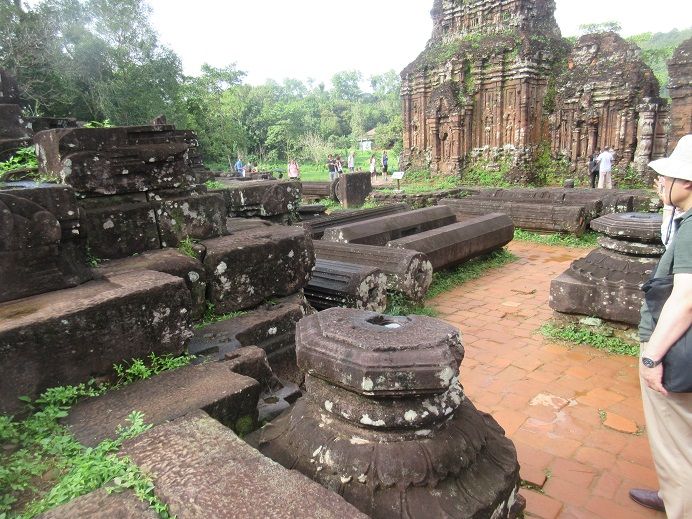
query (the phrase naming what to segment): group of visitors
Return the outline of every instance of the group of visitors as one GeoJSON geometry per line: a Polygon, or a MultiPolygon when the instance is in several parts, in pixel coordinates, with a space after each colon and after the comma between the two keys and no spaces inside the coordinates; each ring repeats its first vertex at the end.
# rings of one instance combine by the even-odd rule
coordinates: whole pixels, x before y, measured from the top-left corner
{"type": "MultiPolygon", "coordinates": [[[[380,161],[382,168],[383,178],[386,182],[387,179],[389,159],[386,149],[382,154],[380,161]]],[[[369,170],[372,178],[375,179],[377,175],[377,163],[378,163],[376,155],[372,153],[369,163],[369,170]]]]}
{"type": "Polygon", "coordinates": [[[591,188],[596,188],[596,184],[599,189],[612,189],[612,167],[615,157],[615,153],[613,147],[607,147],[602,150],[597,150],[590,156],[588,165],[590,176],[591,188]]]}

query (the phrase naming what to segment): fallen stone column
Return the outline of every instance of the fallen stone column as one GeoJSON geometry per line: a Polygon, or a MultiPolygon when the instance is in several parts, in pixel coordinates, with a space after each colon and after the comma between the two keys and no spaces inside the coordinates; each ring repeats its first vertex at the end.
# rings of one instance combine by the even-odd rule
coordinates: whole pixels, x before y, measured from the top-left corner
{"type": "Polygon", "coordinates": [[[514,231],[514,226],[511,219],[505,214],[496,213],[466,220],[462,222],[391,241],[387,245],[391,247],[403,248],[424,253],[432,264],[434,270],[438,270],[448,268],[473,258],[501,248],[513,239],[514,231]]]}
{"type": "Polygon", "coordinates": [[[345,307],[383,312],[386,308],[386,288],[387,278],[378,268],[329,260],[317,259],[312,276],[305,289],[305,295],[311,306],[318,310],[335,307],[345,307]]]}
{"type": "Polygon", "coordinates": [[[516,227],[528,230],[555,232],[567,232],[580,236],[585,232],[587,224],[585,207],[581,206],[575,206],[551,203],[529,203],[515,202],[492,199],[463,198],[465,199],[443,199],[438,204],[450,207],[459,215],[463,217],[468,217],[499,213],[507,214],[512,220],[516,227]]]}
{"type": "Polygon", "coordinates": [[[326,229],[343,224],[368,220],[381,216],[399,213],[409,210],[408,205],[402,203],[400,204],[392,204],[369,209],[362,209],[350,211],[339,211],[329,215],[312,219],[302,224],[304,229],[311,235],[313,239],[321,239],[326,229]]]}
{"type": "Polygon", "coordinates": [[[189,335],[190,293],[181,279],[167,274],[151,271],[138,271],[114,275],[102,280],[91,281],[74,288],[56,291],[0,304],[0,384],[0,413],[11,413],[20,408],[18,397],[24,395],[35,398],[46,388],[87,382],[90,378],[114,375],[112,366],[125,360],[144,357],[150,354],[181,354],[189,335]]]}
{"type": "Polygon", "coordinates": [[[425,255],[417,251],[368,245],[345,244],[320,240],[314,240],[314,245],[317,259],[331,260],[379,268],[387,276],[387,290],[401,293],[407,298],[414,301],[419,301],[423,299],[432,281],[433,266],[425,255]]]}
{"type": "Polygon", "coordinates": [[[218,314],[253,308],[272,296],[286,296],[294,293],[303,288],[309,279],[314,265],[314,251],[311,240],[300,227],[270,226],[248,230],[228,236],[201,242],[206,248],[204,263],[207,274],[207,298],[213,305],[218,314]]]}
{"type": "Polygon", "coordinates": [[[457,222],[453,210],[445,206],[435,206],[416,210],[373,218],[367,221],[345,224],[330,228],[326,230],[322,239],[326,241],[384,246],[390,241],[406,236],[451,224],[457,222]]]}

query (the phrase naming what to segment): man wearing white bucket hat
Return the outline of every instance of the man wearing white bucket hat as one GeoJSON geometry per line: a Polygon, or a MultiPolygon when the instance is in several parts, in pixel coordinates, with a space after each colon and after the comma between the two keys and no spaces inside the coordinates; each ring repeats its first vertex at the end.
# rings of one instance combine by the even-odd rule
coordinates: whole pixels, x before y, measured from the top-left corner
{"type": "MultiPolygon", "coordinates": [[[[656,320],[647,302],[643,304],[639,329],[641,344],[640,378],[642,389],[642,398],[649,440],[659,481],[660,490],[631,489],[630,497],[641,505],[666,512],[669,519],[688,519],[692,517],[692,392],[674,392],[665,388],[664,383],[670,388],[670,383],[665,381],[663,359],[677,341],[688,334],[692,321],[692,134],[682,137],[670,157],[653,161],[648,165],[662,176],[664,203],[674,206],[680,211],[671,224],[676,227],[675,237],[663,256],[653,277],[660,282],[664,277],[672,275],[672,289],[656,320]]],[[[683,377],[692,374],[692,365],[686,362],[680,366],[683,377]]],[[[675,371],[666,358],[668,375],[675,371]]],[[[647,301],[653,301],[647,291],[647,301]]]]}

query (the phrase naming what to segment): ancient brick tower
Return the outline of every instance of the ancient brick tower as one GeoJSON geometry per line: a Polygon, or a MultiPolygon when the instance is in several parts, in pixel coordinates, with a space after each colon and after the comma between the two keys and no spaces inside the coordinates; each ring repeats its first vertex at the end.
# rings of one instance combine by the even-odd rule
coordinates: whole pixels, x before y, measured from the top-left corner
{"type": "Polygon", "coordinates": [[[404,155],[413,167],[430,167],[431,171],[447,174],[460,172],[470,158],[479,156],[496,161],[504,157],[518,163],[548,135],[547,119],[542,117],[551,69],[568,52],[554,18],[554,0],[435,0],[431,14],[434,22],[433,34],[424,51],[401,73],[404,120],[404,155]]]}

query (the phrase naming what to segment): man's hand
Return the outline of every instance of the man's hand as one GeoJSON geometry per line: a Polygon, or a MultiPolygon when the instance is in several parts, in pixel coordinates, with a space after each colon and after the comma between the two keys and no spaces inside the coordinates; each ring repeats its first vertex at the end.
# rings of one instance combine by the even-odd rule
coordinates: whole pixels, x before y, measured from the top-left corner
{"type": "Polygon", "coordinates": [[[661,364],[653,368],[648,368],[640,363],[640,376],[649,388],[666,396],[668,395],[668,393],[662,384],[663,370],[663,365],[661,364]]]}

